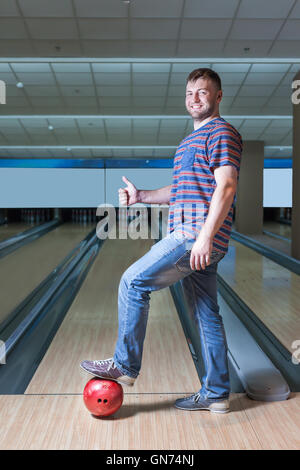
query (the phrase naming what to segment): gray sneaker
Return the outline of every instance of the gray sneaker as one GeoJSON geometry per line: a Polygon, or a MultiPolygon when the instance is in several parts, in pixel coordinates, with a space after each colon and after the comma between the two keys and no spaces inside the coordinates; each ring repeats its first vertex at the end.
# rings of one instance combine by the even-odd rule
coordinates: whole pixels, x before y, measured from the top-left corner
{"type": "Polygon", "coordinates": [[[84,371],[94,376],[105,379],[116,381],[122,385],[126,385],[133,386],[134,384],[135,378],[126,375],[121,371],[117,367],[114,363],[113,358],[108,359],[104,360],[87,361],[83,361],[80,366],[84,371]]]}
{"type": "Polygon", "coordinates": [[[204,399],[199,392],[185,398],[177,399],[174,405],[176,408],[180,409],[193,411],[194,410],[207,410],[216,413],[226,413],[230,411],[229,404],[229,399],[222,400],[212,399],[204,399]]]}

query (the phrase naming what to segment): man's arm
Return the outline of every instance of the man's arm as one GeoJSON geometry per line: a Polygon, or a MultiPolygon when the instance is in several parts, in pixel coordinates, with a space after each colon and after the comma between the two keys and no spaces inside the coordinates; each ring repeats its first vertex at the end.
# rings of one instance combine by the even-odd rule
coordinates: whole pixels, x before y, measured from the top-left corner
{"type": "Polygon", "coordinates": [[[169,204],[171,196],[171,191],[172,185],[170,185],[154,190],[140,190],[138,191],[139,195],[139,201],[137,202],[140,202],[148,204],[169,204]]]}
{"type": "Polygon", "coordinates": [[[138,190],[125,176],[121,177],[128,187],[119,189],[119,201],[121,205],[131,205],[136,203],[155,204],[169,204],[171,196],[171,192],[172,184],[155,190],[138,190]]]}
{"type": "Polygon", "coordinates": [[[196,270],[204,269],[210,262],[210,257],[212,249],[214,237],[222,225],[228,213],[234,198],[237,186],[237,171],[233,166],[227,165],[215,169],[214,174],[217,186],[216,187],[212,197],[207,218],[203,226],[197,239],[192,248],[190,261],[191,269],[196,270]]]}

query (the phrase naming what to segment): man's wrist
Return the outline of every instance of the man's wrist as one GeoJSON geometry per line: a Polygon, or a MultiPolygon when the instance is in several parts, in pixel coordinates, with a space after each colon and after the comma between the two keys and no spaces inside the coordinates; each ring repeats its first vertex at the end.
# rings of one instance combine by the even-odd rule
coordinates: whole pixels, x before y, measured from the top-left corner
{"type": "Polygon", "coordinates": [[[142,203],[143,201],[142,202],[143,197],[142,195],[143,191],[141,190],[137,190],[137,196],[136,194],[137,203],[142,203]]]}
{"type": "Polygon", "coordinates": [[[198,238],[204,239],[208,241],[212,242],[214,238],[214,236],[213,232],[204,226],[203,226],[199,234],[199,236],[198,238]]]}

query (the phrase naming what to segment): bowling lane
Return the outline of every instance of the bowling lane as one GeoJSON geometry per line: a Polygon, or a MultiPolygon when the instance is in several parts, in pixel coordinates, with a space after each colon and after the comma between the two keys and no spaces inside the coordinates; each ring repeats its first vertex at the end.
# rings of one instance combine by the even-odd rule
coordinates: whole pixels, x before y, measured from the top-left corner
{"type": "Polygon", "coordinates": [[[36,287],[87,234],[92,229],[92,225],[83,226],[68,224],[64,224],[44,235],[33,242],[22,247],[0,260],[0,283],[3,294],[1,297],[0,318],[0,322],[36,287]]]}
{"type": "Polygon", "coordinates": [[[276,250],[286,255],[291,256],[291,244],[289,240],[286,240],[279,238],[273,236],[265,233],[263,233],[258,235],[256,234],[244,234],[246,235],[250,238],[266,246],[276,250]]]}
{"type": "MultiPolygon", "coordinates": [[[[118,325],[117,310],[117,295],[119,282],[123,272],[136,260],[142,256],[153,245],[151,240],[116,240],[106,240],[79,292],[25,393],[51,394],[76,393],[81,394],[89,376],[80,371],[79,364],[83,359],[104,359],[112,356],[117,338],[118,325]]],[[[126,388],[125,392],[142,393],[189,393],[199,389],[200,385],[198,377],[169,289],[165,289],[151,294],[151,299],[148,326],[145,342],[142,369],[133,389],[126,388]]]]}
{"type": "Polygon", "coordinates": [[[237,294],[290,352],[293,353],[292,342],[300,339],[300,300],[299,296],[300,286],[300,276],[291,272],[287,269],[264,257],[253,250],[231,239],[228,255],[220,262],[218,272],[237,294]]]}
{"type": "Polygon", "coordinates": [[[13,236],[30,228],[31,228],[31,225],[21,222],[19,223],[11,223],[3,225],[0,226],[0,242],[1,242],[13,236]]]}
{"type": "Polygon", "coordinates": [[[291,239],[291,225],[283,224],[277,222],[269,221],[268,222],[264,222],[264,227],[263,225],[264,230],[266,230],[275,234],[286,238],[291,239]]]}

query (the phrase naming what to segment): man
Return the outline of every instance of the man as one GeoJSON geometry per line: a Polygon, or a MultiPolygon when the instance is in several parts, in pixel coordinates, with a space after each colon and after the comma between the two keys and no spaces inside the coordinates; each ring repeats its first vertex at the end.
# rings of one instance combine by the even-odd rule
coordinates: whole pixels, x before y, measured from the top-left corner
{"type": "Polygon", "coordinates": [[[169,204],[168,235],[151,248],[146,254],[127,269],[121,278],[118,295],[119,325],[117,342],[113,358],[96,361],[84,361],[80,366],[92,375],[115,380],[121,384],[133,385],[140,371],[149,307],[150,293],[168,286],[181,280],[187,302],[199,331],[204,367],[200,391],[189,397],[176,400],[175,407],[187,410],[208,410],[218,413],[228,412],[230,387],[227,358],[227,344],[222,320],[217,302],[216,274],[218,261],[226,254],[231,230],[234,198],[236,191],[242,146],[241,135],[219,115],[219,104],[222,98],[221,79],[212,69],[195,69],[187,78],[186,95],[186,108],[194,121],[194,131],[182,141],[177,150],[174,160],[173,184],[156,190],[138,190],[127,178],[123,177],[127,187],[119,190],[120,204],[130,205],[140,202],[148,204],[169,204]]]}

